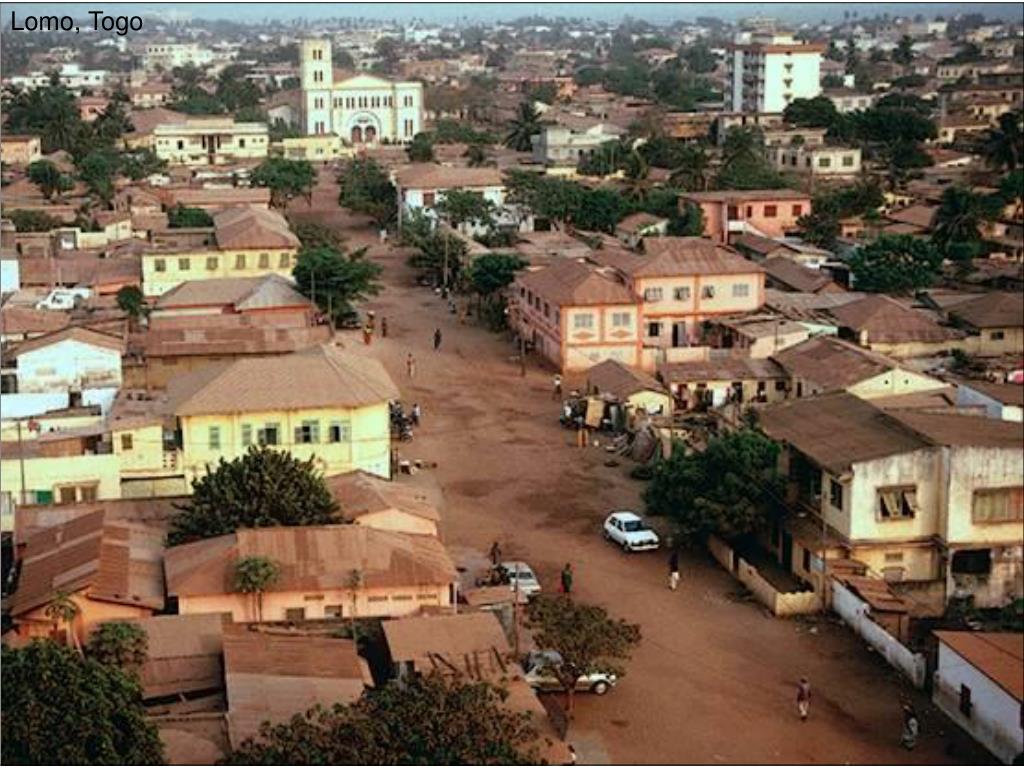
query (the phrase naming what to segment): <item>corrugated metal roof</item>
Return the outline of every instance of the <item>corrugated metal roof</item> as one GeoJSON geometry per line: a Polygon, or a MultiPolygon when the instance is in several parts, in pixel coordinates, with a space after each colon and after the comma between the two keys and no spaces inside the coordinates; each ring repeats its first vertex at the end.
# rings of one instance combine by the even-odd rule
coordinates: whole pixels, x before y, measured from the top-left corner
{"type": "Polygon", "coordinates": [[[1024,700],[1024,633],[1013,633],[950,631],[936,631],[935,634],[938,639],[996,683],[1019,702],[1024,700]]]}

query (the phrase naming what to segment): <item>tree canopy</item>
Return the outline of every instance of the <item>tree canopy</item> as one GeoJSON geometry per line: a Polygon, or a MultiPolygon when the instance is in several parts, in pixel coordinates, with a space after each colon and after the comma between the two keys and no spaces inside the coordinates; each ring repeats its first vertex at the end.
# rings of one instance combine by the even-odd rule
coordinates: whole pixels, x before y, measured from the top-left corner
{"type": "Polygon", "coordinates": [[[60,193],[68,191],[73,188],[74,182],[70,177],[60,171],[55,164],[47,160],[40,160],[32,163],[28,166],[27,173],[29,179],[38,187],[46,200],[51,200],[55,194],[59,196],[60,193]]]}
{"type": "Polygon", "coordinates": [[[213,218],[208,212],[203,209],[194,207],[187,207],[181,204],[179,204],[168,211],[168,220],[170,228],[196,228],[211,227],[215,224],[213,218]]]}
{"type": "Polygon", "coordinates": [[[379,293],[382,267],[366,258],[366,248],[347,254],[341,250],[325,246],[301,248],[293,272],[293,276],[300,291],[314,301],[322,311],[331,315],[333,320],[339,320],[355,311],[352,304],[379,293]]]}
{"type": "Polygon", "coordinates": [[[230,755],[229,765],[520,765],[540,762],[534,744],[537,739],[528,714],[511,710],[504,705],[507,694],[485,682],[448,681],[438,676],[414,677],[400,685],[393,683],[368,690],[352,705],[335,704],[330,710],[320,707],[298,714],[285,724],[263,726],[257,739],[248,739],[230,755]]]}
{"type": "Polygon", "coordinates": [[[644,493],[644,500],[649,514],[665,516],[672,520],[679,537],[684,543],[700,543],[711,533],[730,539],[753,531],[761,524],[770,509],[770,498],[781,491],[780,480],[777,472],[778,446],[760,433],[749,429],[741,430],[712,438],[703,452],[688,453],[680,443],[675,444],[669,458],[661,461],[655,466],[652,478],[644,493]]]}
{"type": "Polygon", "coordinates": [[[3,764],[55,764],[60,765],[97,764],[151,765],[163,763],[162,745],[155,726],[146,720],[138,681],[116,667],[106,665],[47,640],[37,640],[25,647],[13,650],[3,646],[1,667],[3,689],[0,748],[3,764]]]}
{"type": "Polygon", "coordinates": [[[268,188],[271,193],[271,204],[275,207],[284,207],[293,197],[302,196],[309,200],[316,180],[316,172],[311,163],[304,160],[290,160],[285,158],[273,157],[264,161],[252,171],[251,182],[255,185],[268,188]]]}
{"type": "Polygon", "coordinates": [[[433,162],[435,158],[433,144],[433,140],[430,134],[421,132],[416,134],[406,148],[406,152],[409,160],[415,163],[424,163],[433,162]]]}
{"type": "Polygon", "coordinates": [[[540,133],[542,126],[540,114],[530,100],[520,103],[504,142],[506,146],[517,151],[530,151],[532,147],[531,137],[540,133]]]}
{"type": "Polygon", "coordinates": [[[384,227],[393,222],[397,215],[397,192],[388,175],[374,160],[367,158],[354,158],[345,163],[338,177],[340,188],[339,204],[356,212],[363,213],[374,219],[378,226],[384,227]]]}
{"type": "Polygon", "coordinates": [[[930,286],[941,271],[943,256],[931,242],[909,235],[883,235],[876,240],[857,249],[848,261],[854,277],[856,289],[872,292],[889,293],[899,293],[912,291],[930,286]]]}
{"type": "Polygon", "coordinates": [[[516,273],[527,266],[527,262],[515,254],[487,253],[474,260],[469,271],[469,281],[474,291],[484,297],[489,297],[512,283],[515,278],[516,273]]]}
{"type": "Polygon", "coordinates": [[[86,656],[95,660],[102,664],[116,667],[129,674],[137,674],[148,658],[148,637],[146,632],[139,624],[125,621],[109,621],[101,624],[92,631],[85,647],[86,656]]]}
{"type": "Polygon", "coordinates": [[[485,226],[492,223],[494,208],[494,204],[485,198],[483,194],[477,191],[458,188],[448,189],[434,207],[438,215],[457,230],[464,222],[479,226],[485,226]]]}
{"type": "MultiPolygon", "coordinates": [[[[168,542],[171,546],[231,533],[240,528],[328,524],[333,522],[338,508],[312,458],[304,461],[287,452],[268,446],[251,446],[244,455],[229,461],[221,458],[216,467],[208,468],[208,472],[193,482],[193,495],[176,509],[180,511],[171,521],[168,542]]],[[[291,440],[289,435],[279,436],[278,440],[291,440]]]]}
{"type": "Polygon", "coordinates": [[[612,618],[603,607],[578,603],[568,595],[555,595],[541,594],[532,599],[527,610],[528,625],[533,632],[537,647],[558,652],[563,664],[551,670],[570,697],[570,711],[575,683],[581,676],[598,671],[609,672],[621,677],[624,673],[624,664],[641,638],[640,626],[618,619],[612,618]]]}

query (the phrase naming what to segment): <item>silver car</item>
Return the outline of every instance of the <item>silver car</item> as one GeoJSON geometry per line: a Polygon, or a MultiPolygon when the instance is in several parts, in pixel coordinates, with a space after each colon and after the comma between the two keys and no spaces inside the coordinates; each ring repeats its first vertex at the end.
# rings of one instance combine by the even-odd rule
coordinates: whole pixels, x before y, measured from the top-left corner
{"type": "MultiPolygon", "coordinates": [[[[547,651],[530,651],[523,661],[526,682],[537,691],[561,691],[565,689],[554,672],[563,662],[559,652],[549,650],[547,651]]],[[[597,671],[582,676],[576,681],[575,690],[590,692],[600,695],[607,693],[618,682],[615,674],[597,671]]]]}

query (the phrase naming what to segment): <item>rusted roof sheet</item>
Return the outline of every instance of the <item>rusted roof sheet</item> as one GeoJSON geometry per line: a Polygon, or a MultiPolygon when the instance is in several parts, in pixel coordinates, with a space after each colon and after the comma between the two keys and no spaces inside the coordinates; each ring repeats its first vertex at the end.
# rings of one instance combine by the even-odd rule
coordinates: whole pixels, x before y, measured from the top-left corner
{"type": "Polygon", "coordinates": [[[288,307],[312,307],[310,300],[298,292],[293,282],[274,273],[255,277],[233,278],[218,278],[206,280],[191,280],[181,283],[159,297],[155,305],[156,311],[185,307],[214,306],[229,306],[239,311],[288,307]]]}
{"type": "Polygon", "coordinates": [[[209,366],[172,381],[168,388],[168,395],[175,414],[181,416],[227,413],[287,410],[328,407],[359,407],[383,403],[398,397],[398,389],[381,363],[375,359],[345,352],[333,345],[323,344],[294,354],[267,358],[244,358],[225,365],[209,366]],[[296,386],[296,372],[301,372],[301,386],[296,386]]]}
{"type": "Polygon", "coordinates": [[[755,274],[765,272],[762,267],[745,258],[732,248],[714,243],[707,239],[695,237],[659,237],[646,239],[643,245],[646,257],[628,273],[633,277],[670,277],[688,275],[755,274]]]}
{"type": "Polygon", "coordinates": [[[399,188],[428,189],[439,190],[459,188],[503,187],[504,183],[501,171],[495,168],[487,168],[451,167],[425,163],[416,163],[400,170],[395,175],[399,188]]]}
{"type": "Polygon", "coordinates": [[[596,387],[600,393],[610,393],[623,400],[638,392],[651,391],[667,395],[667,389],[653,377],[642,371],[631,368],[616,360],[606,360],[588,369],[587,378],[589,385],[596,387]]]}
{"type": "Polygon", "coordinates": [[[631,305],[636,303],[632,294],[617,278],[599,268],[578,260],[567,260],[521,275],[518,282],[538,296],[560,307],[604,305],[631,305]]]}
{"type": "Polygon", "coordinates": [[[49,603],[56,591],[75,592],[85,590],[85,596],[103,601],[161,609],[164,603],[164,586],[160,560],[163,549],[163,532],[143,525],[109,521],[103,511],[96,511],[41,531],[28,539],[17,589],[11,603],[12,615],[17,616],[49,603]]]}
{"type": "Polygon", "coordinates": [[[100,347],[116,351],[123,354],[125,347],[125,342],[123,338],[113,336],[81,326],[70,326],[49,334],[41,335],[27,340],[18,344],[17,348],[8,353],[11,358],[17,358],[29,352],[47,347],[68,340],[72,340],[88,345],[100,347]]]}
{"type": "Polygon", "coordinates": [[[773,359],[793,377],[809,381],[827,390],[844,389],[897,368],[899,363],[880,354],[830,336],[816,336],[774,354],[773,359]]]}
{"type": "Polygon", "coordinates": [[[935,631],[936,637],[943,643],[988,677],[1019,702],[1024,701],[1024,633],[996,632],[935,631]]]}
{"type": "Polygon", "coordinates": [[[407,617],[387,620],[382,625],[392,659],[397,662],[412,662],[417,672],[426,673],[436,670],[443,674],[459,674],[475,679],[492,679],[508,675],[510,666],[507,660],[512,650],[496,615],[487,611],[452,615],[407,617]]]}
{"type": "Polygon", "coordinates": [[[830,309],[830,313],[842,327],[847,327],[859,332],[867,332],[869,344],[873,342],[892,343],[919,342],[934,342],[939,343],[962,337],[963,333],[940,325],[925,312],[911,308],[888,296],[876,294],[830,309]]]}
{"type": "Polygon", "coordinates": [[[665,380],[672,383],[731,380],[737,381],[758,380],[782,380],[786,378],[786,373],[777,363],[768,358],[753,358],[748,354],[738,354],[730,350],[709,350],[708,359],[658,364],[658,373],[665,380]]]}
{"type": "Polygon", "coordinates": [[[215,233],[218,247],[223,250],[269,248],[267,249],[290,248],[297,248],[301,245],[298,237],[292,232],[286,219],[276,211],[253,207],[240,206],[223,210],[214,215],[215,233]]]}
{"type": "Polygon", "coordinates": [[[327,485],[340,507],[343,518],[348,522],[369,514],[394,510],[435,522],[440,522],[440,512],[412,489],[401,486],[393,481],[388,481],[361,471],[355,471],[325,478],[327,485]]]}
{"type": "Polygon", "coordinates": [[[152,617],[134,621],[147,634],[148,646],[147,659],[141,671],[144,698],[150,698],[216,689],[223,687],[223,667],[221,659],[223,648],[222,634],[225,617],[221,614],[184,614],[152,617]]]}
{"type": "Polygon", "coordinates": [[[239,557],[266,556],[280,564],[281,573],[273,591],[294,591],[328,589],[347,589],[352,571],[360,570],[365,588],[432,586],[446,585],[457,579],[456,571],[443,545],[434,537],[377,530],[366,526],[339,525],[249,529],[168,549],[164,559],[169,594],[184,596],[229,594],[234,592],[234,564],[239,557]]]}
{"type": "Polygon", "coordinates": [[[796,291],[814,293],[833,283],[831,277],[822,271],[806,267],[790,258],[784,257],[770,257],[764,261],[762,265],[768,277],[796,291]]]}
{"type": "Polygon", "coordinates": [[[1019,328],[1024,326],[1024,299],[1021,295],[1007,292],[995,292],[982,295],[975,299],[958,304],[950,310],[950,315],[976,328],[1019,328]]]}

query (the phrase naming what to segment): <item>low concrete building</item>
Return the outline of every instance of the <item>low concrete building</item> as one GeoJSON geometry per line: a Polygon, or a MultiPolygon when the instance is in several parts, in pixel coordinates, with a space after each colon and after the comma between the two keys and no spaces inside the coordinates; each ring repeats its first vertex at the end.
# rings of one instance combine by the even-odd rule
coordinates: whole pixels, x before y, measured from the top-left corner
{"type": "Polygon", "coordinates": [[[66,392],[109,387],[116,388],[121,385],[122,377],[121,357],[125,349],[125,339],[83,327],[73,326],[24,341],[4,356],[6,368],[8,360],[13,363],[17,387],[16,391],[22,393],[66,392]]]}
{"type": "Polygon", "coordinates": [[[326,478],[327,485],[340,507],[343,519],[354,524],[367,526],[379,530],[421,535],[438,536],[441,516],[436,507],[413,489],[360,471],[356,471],[326,478]]]}
{"type": "Polygon", "coordinates": [[[644,212],[639,212],[626,217],[616,226],[615,234],[627,247],[636,248],[645,237],[666,235],[669,222],[668,219],[644,212]]]}
{"type": "Polygon", "coordinates": [[[815,177],[844,177],[858,175],[861,171],[861,149],[854,147],[842,147],[829,145],[811,146],[806,145],[794,146],[772,146],[766,149],[766,155],[777,171],[805,174],[815,177]]]}
{"type": "Polygon", "coordinates": [[[538,135],[531,137],[533,158],[536,162],[558,166],[576,166],[580,161],[592,156],[599,151],[602,145],[611,141],[616,141],[625,133],[620,127],[603,123],[597,123],[583,130],[577,130],[561,125],[553,125],[545,126],[538,135]]]}
{"type": "Polygon", "coordinates": [[[638,415],[669,415],[673,407],[667,388],[660,382],[649,374],[629,367],[615,360],[607,360],[587,370],[586,394],[611,396],[620,402],[626,410],[627,421],[633,421],[638,415]]]}
{"type": "Polygon", "coordinates": [[[459,577],[444,547],[435,537],[385,531],[361,525],[336,525],[240,529],[235,533],[168,548],[164,558],[168,595],[177,598],[180,613],[229,613],[234,621],[298,622],[313,619],[383,618],[414,614],[425,608],[449,610],[456,604],[459,577]],[[258,607],[250,595],[239,592],[234,585],[234,568],[238,560],[256,556],[269,558],[280,566],[280,578],[263,595],[258,607]]]}
{"type": "Polygon", "coordinates": [[[231,118],[193,118],[181,123],[158,125],[153,131],[155,152],[160,159],[172,164],[199,165],[219,165],[239,161],[266,159],[269,148],[268,127],[263,123],[237,123],[231,118]]]}
{"type": "Polygon", "coordinates": [[[798,230],[797,220],[811,212],[811,196],[803,192],[783,189],[779,190],[731,190],[685,193],[680,196],[680,205],[693,204],[702,209],[704,223],[704,235],[719,243],[729,243],[735,236],[748,233],[770,238],[781,238],[798,230]]]}
{"type": "Polygon", "coordinates": [[[26,166],[41,159],[42,157],[40,137],[32,135],[6,134],[0,138],[0,161],[7,165],[18,166],[26,166]]]}
{"type": "Polygon", "coordinates": [[[1021,724],[1021,714],[1024,703],[1024,634],[1004,632],[937,631],[938,651],[937,665],[933,679],[933,702],[948,716],[1005,764],[1018,764],[1024,749],[1024,729],[1021,724]]]}

